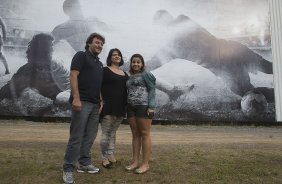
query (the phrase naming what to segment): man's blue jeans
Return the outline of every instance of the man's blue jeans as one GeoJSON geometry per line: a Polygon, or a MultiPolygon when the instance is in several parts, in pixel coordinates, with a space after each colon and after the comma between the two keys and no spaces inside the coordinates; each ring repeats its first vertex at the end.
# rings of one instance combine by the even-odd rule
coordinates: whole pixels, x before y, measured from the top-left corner
{"type": "Polygon", "coordinates": [[[96,137],[98,129],[99,121],[99,115],[98,111],[99,109],[99,105],[90,102],[82,101],[82,107],[81,111],[76,111],[72,110],[72,114],[70,128],[70,135],[64,159],[64,163],[63,168],[65,172],[71,172],[74,170],[75,166],[77,160],[82,165],[86,166],[91,164],[91,148],[96,137]]]}

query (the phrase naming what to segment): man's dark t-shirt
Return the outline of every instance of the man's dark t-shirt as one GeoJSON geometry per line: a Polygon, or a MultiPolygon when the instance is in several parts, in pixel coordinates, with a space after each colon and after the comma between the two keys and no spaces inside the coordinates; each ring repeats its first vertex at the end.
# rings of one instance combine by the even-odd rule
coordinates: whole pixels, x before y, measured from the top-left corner
{"type": "MultiPolygon", "coordinates": [[[[82,52],[84,51],[78,51],[74,56],[72,60],[71,66],[70,70],[76,70],[80,72],[78,76],[78,88],[80,96],[80,100],[89,102],[97,104],[100,102],[100,94],[103,77],[103,65],[100,61],[99,58],[88,51],[82,52]]],[[[72,93],[68,102],[72,103],[73,99],[72,93]]]]}

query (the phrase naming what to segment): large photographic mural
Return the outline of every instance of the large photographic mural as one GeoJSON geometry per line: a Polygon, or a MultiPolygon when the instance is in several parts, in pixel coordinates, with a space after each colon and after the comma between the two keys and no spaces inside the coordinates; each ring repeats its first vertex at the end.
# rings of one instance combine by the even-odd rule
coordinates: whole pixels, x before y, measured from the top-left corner
{"type": "Polygon", "coordinates": [[[156,76],[157,82],[157,106],[155,119],[162,120],[213,121],[275,121],[275,112],[271,50],[270,23],[268,4],[268,0],[231,0],[227,2],[222,0],[80,0],[0,0],[1,35],[0,76],[0,116],[29,116],[66,117],[70,116],[69,93],[69,70],[72,57],[78,50],[84,50],[85,40],[90,33],[95,32],[103,34],[107,40],[100,58],[104,63],[109,50],[113,48],[118,48],[122,51],[125,61],[124,70],[128,71],[128,61],[132,54],[139,53],[143,55],[146,61],[146,68],[156,76]]]}

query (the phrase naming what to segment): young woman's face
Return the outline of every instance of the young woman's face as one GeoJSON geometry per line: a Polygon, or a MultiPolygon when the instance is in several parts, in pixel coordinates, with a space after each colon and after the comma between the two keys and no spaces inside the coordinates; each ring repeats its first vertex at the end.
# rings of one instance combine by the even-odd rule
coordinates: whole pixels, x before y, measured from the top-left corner
{"type": "Polygon", "coordinates": [[[113,51],[112,56],[111,54],[111,58],[112,64],[119,64],[121,61],[121,57],[117,51],[113,51]]]}
{"type": "Polygon", "coordinates": [[[132,70],[135,74],[136,73],[140,72],[143,67],[143,65],[141,59],[139,57],[135,57],[132,59],[131,66],[132,70]]]}

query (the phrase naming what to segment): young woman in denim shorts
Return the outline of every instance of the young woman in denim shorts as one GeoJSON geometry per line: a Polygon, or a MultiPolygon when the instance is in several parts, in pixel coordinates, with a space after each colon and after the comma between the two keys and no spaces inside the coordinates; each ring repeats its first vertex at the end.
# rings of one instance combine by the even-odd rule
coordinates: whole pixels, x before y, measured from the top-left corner
{"type": "Polygon", "coordinates": [[[138,54],[134,54],[130,60],[130,68],[129,72],[130,74],[129,79],[127,82],[128,93],[127,102],[127,117],[132,133],[132,146],[133,158],[131,164],[124,168],[129,171],[135,170],[136,174],[141,174],[147,172],[149,169],[149,162],[151,151],[151,143],[150,130],[152,122],[152,118],[154,114],[155,102],[155,86],[156,80],[153,74],[149,72],[145,71],[145,64],[142,55],[138,54]],[[142,161],[143,162],[139,163],[140,151],[142,148],[142,161]]]}

